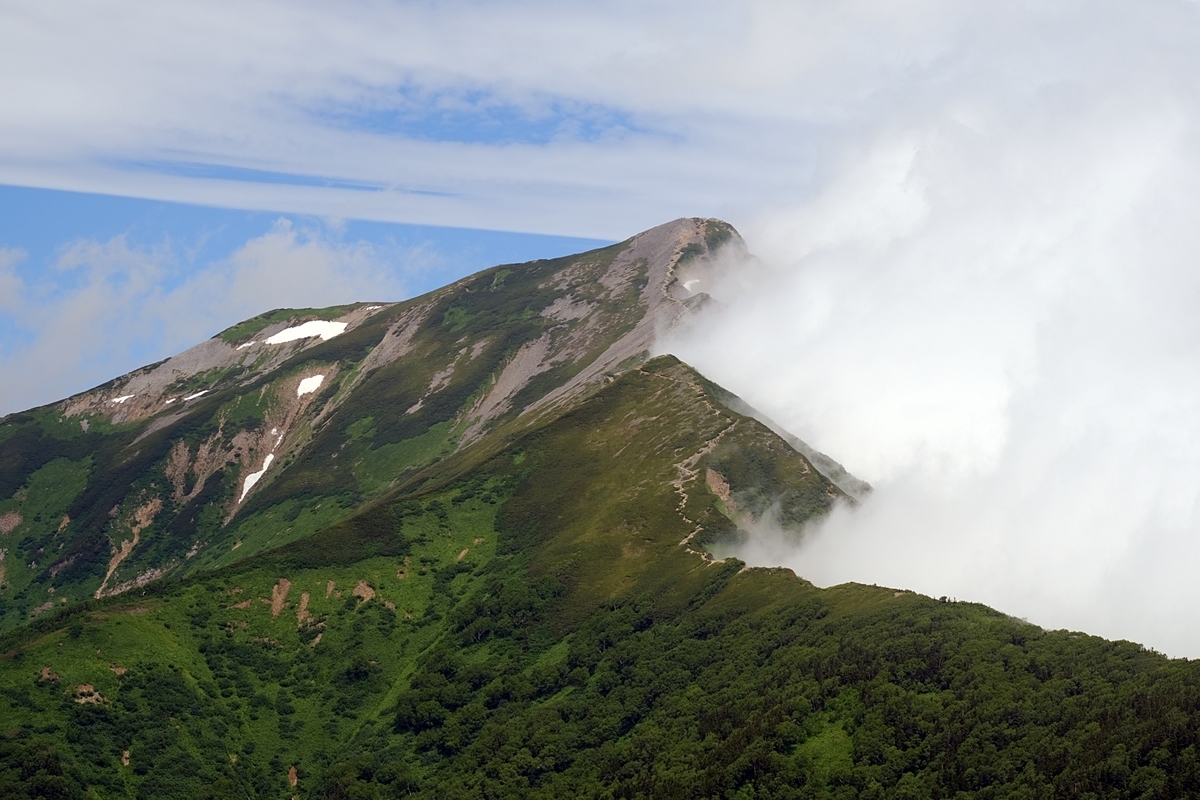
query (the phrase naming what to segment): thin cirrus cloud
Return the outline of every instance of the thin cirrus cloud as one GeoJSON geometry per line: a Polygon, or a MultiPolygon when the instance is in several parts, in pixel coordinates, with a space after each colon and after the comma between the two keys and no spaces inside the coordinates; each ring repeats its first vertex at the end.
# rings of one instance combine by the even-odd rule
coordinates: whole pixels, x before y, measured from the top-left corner
{"type": "Polygon", "coordinates": [[[844,19],[812,28],[808,17],[767,4],[550,4],[542,3],[348,4],[338,7],[260,1],[236,4],[83,4],[67,9],[39,4],[15,6],[0,27],[0,92],[7,111],[0,129],[0,181],[300,213],[617,238],[682,213],[720,213],[792,192],[809,167],[808,127],[830,109],[822,73],[834,57],[849,64],[870,45],[856,42],[844,19]],[[253,172],[321,178],[334,185],[296,185],[254,178],[253,172]],[[208,174],[189,174],[170,165],[204,166],[208,174]],[[827,41],[832,31],[845,53],[827,41]]]}

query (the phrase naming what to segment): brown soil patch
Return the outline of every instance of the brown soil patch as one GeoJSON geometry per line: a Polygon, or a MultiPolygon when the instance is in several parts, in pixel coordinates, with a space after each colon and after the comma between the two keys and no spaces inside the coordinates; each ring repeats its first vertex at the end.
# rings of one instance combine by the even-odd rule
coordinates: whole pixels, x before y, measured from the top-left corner
{"type": "Polygon", "coordinates": [[[231,605],[227,608],[236,609],[245,609],[250,607],[252,603],[252,599],[248,599],[231,605]]]}
{"type": "Polygon", "coordinates": [[[95,690],[94,686],[87,684],[81,684],[77,686],[75,694],[74,701],[79,704],[100,704],[106,702],[104,698],[95,690]]]}
{"type": "Polygon", "coordinates": [[[310,647],[315,648],[323,637],[323,631],[322,633],[318,633],[316,637],[310,642],[310,647]]]}
{"type": "Polygon", "coordinates": [[[122,756],[121,761],[123,766],[129,766],[130,764],[131,751],[127,749],[122,752],[122,756]]]}
{"type": "Polygon", "coordinates": [[[48,601],[34,608],[30,613],[30,618],[35,617],[53,608],[53,601],[48,601]]]}
{"type": "Polygon", "coordinates": [[[22,516],[13,510],[0,515],[0,534],[7,534],[11,532],[23,522],[22,516]]]}
{"type": "Polygon", "coordinates": [[[375,594],[375,590],[368,584],[364,580],[360,580],[355,587],[352,594],[357,597],[361,598],[363,602],[367,602],[374,598],[375,594]]]}
{"type": "Polygon", "coordinates": [[[97,600],[106,594],[116,594],[128,587],[117,587],[110,591],[106,592],[107,584],[118,567],[132,552],[140,540],[140,533],[150,525],[162,507],[162,502],[160,498],[154,498],[135,510],[130,528],[133,535],[131,540],[122,541],[119,547],[110,560],[106,576],[94,595],[97,600]]]}
{"type": "Polygon", "coordinates": [[[292,788],[296,788],[298,784],[298,778],[297,769],[293,764],[288,771],[288,778],[289,784],[292,788]]]}
{"type": "Polygon", "coordinates": [[[469,548],[464,548],[458,555],[456,560],[460,561],[469,553],[469,548]]]}
{"type": "Polygon", "coordinates": [[[242,544],[242,540],[239,540],[231,547],[231,551],[234,550],[238,549],[242,544]]]}
{"type": "Polygon", "coordinates": [[[329,580],[326,585],[326,592],[325,597],[328,599],[333,592],[335,588],[335,581],[329,580]]]}
{"type": "Polygon", "coordinates": [[[393,602],[389,601],[385,601],[384,604],[388,609],[392,611],[396,611],[396,606],[393,602]]]}
{"type": "Polygon", "coordinates": [[[244,591],[242,587],[234,587],[228,590],[227,590],[226,594],[230,596],[240,594],[244,591]]]}
{"type": "Polygon", "coordinates": [[[278,617],[286,604],[286,598],[290,590],[291,584],[289,580],[285,578],[280,578],[278,583],[273,587],[272,592],[271,609],[272,617],[278,617]]]}
{"type": "Polygon", "coordinates": [[[734,510],[732,506],[732,500],[731,487],[721,474],[712,469],[707,469],[705,477],[706,483],[710,490],[720,499],[724,502],[731,512],[734,510]]]}
{"type": "Polygon", "coordinates": [[[69,516],[64,515],[57,529],[57,533],[61,533],[70,524],[71,520],[69,516]]]}
{"type": "Polygon", "coordinates": [[[164,576],[168,570],[176,566],[174,561],[160,568],[152,568],[144,572],[139,574],[132,579],[118,584],[108,589],[107,595],[114,596],[145,585],[164,576]]]}
{"type": "Polygon", "coordinates": [[[49,573],[52,578],[57,577],[58,573],[75,562],[77,556],[73,555],[59,562],[50,568],[49,573]]]}
{"type": "Polygon", "coordinates": [[[308,606],[310,595],[308,592],[304,592],[301,596],[299,607],[297,611],[297,621],[298,627],[303,625],[309,617],[308,606]]]}
{"type": "Polygon", "coordinates": [[[185,442],[177,440],[172,448],[164,471],[168,479],[172,482],[174,491],[173,496],[176,503],[181,503],[185,496],[185,486],[186,478],[190,464],[190,450],[185,442]]]}
{"type": "Polygon", "coordinates": [[[61,676],[54,672],[50,666],[46,666],[42,668],[39,677],[39,681],[50,682],[56,682],[61,681],[61,676]]]}
{"type": "Polygon", "coordinates": [[[473,541],[473,545],[477,546],[483,543],[486,540],[482,537],[476,537],[473,541]]]}
{"type": "Polygon", "coordinates": [[[114,664],[113,664],[108,668],[117,675],[120,676],[124,675],[128,671],[127,668],[114,664]]]}
{"type": "Polygon", "coordinates": [[[198,446],[194,459],[187,444],[182,441],[176,441],[170,453],[167,464],[164,470],[173,487],[172,499],[179,505],[184,505],[200,494],[209,478],[228,463],[237,459],[237,438],[226,448],[223,430],[219,430],[198,446]],[[193,475],[193,483],[190,490],[185,491],[189,474],[193,475]]]}

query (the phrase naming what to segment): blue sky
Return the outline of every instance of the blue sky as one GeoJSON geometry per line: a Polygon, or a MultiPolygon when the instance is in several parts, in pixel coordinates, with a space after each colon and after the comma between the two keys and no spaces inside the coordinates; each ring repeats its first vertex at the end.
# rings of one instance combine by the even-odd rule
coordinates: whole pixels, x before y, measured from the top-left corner
{"type": "Polygon", "coordinates": [[[482,266],[586,249],[682,216],[718,216],[736,225],[760,260],[727,265],[727,279],[711,287],[721,304],[685,338],[664,344],[877,487],[863,513],[837,515],[797,549],[765,533],[751,561],[787,565],[825,585],[851,579],[979,600],[1049,627],[1065,626],[1148,642],[1173,654],[1200,654],[1200,270],[1200,4],[1192,0],[1009,2],[998,0],[592,0],[586,4],[544,0],[147,2],[14,0],[0,8],[0,414],[57,399],[174,352],[267,308],[408,297],[482,266]]]}
{"type": "Polygon", "coordinates": [[[395,300],[415,296],[488,266],[567,254],[607,244],[606,240],[357,220],[335,220],[269,211],[233,210],[155,200],[0,185],[0,360],[7,379],[0,394],[4,412],[55,400],[181,350],[249,316],[272,308],[326,306],[361,300],[395,300]]]}

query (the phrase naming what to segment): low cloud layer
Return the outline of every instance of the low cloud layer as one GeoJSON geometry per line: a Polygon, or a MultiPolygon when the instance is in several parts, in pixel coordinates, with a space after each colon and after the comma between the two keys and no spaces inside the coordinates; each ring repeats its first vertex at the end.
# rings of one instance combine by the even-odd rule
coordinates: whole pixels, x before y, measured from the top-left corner
{"type": "Polygon", "coordinates": [[[65,247],[43,280],[22,279],[15,268],[23,257],[19,251],[0,251],[0,310],[11,320],[13,336],[0,347],[0,373],[13,379],[0,382],[0,414],[52,401],[110,379],[134,367],[176,353],[241,320],[275,307],[320,307],[371,299],[396,300],[408,296],[403,278],[426,267],[433,256],[425,251],[383,252],[367,242],[342,242],[317,229],[299,229],[285,219],[262,235],[248,240],[227,258],[204,264],[189,263],[187,251],[166,240],[155,246],[133,246],[121,235],[105,241],[82,240],[65,247]]]}
{"type": "Polygon", "coordinates": [[[740,227],[761,260],[727,265],[725,281],[706,288],[724,304],[687,335],[662,344],[876,486],[875,494],[858,510],[841,509],[794,548],[766,525],[740,555],[754,564],[784,564],[821,585],[857,580],[983,602],[1048,628],[1066,627],[1139,641],[1174,655],[1200,656],[1200,288],[1200,119],[1194,54],[1183,58],[1172,44],[1195,33],[1194,6],[1155,4],[1147,15],[1117,21],[1076,12],[1040,20],[1016,13],[1005,31],[958,28],[941,49],[940,85],[923,83],[919,101],[897,106],[877,97],[858,106],[866,119],[843,142],[826,141],[826,169],[811,200],[759,215],[740,227]],[[1170,31],[1170,13],[1192,27],[1170,31]]]}

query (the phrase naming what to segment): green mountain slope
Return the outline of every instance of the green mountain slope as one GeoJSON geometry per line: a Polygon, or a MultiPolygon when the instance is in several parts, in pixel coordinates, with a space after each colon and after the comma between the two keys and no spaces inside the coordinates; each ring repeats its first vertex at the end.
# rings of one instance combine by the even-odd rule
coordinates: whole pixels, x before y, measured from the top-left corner
{"type": "Polygon", "coordinates": [[[489,449],[494,431],[517,431],[555,415],[644,358],[656,334],[703,299],[681,288],[675,271],[707,261],[712,247],[741,243],[733,229],[715,220],[678,220],[611,247],[569,258],[497,267],[405,303],[270,312],[228,330],[191,350],[60,403],[0,419],[0,631],[63,604],[130,591],[159,578],[223,566],[330,526],[428,464],[473,449],[489,449]]]}
{"type": "MultiPolygon", "coordinates": [[[[850,497],[737,399],[670,356],[645,360],[654,332],[702,301],[679,286],[681,273],[701,271],[715,247],[740,243],[723,222],[683,219],[608,249],[557,261],[495,268],[403,305],[265,314],[202,345],[231,363],[214,372],[217,355],[165,362],[58,405],[7,418],[0,429],[0,468],[8,632],[0,635],[0,797],[113,797],[1181,797],[1196,793],[1200,687],[1195,667],[1128,644],[1038,629],[978,605],[939,602],[910,593],[856,585],[820,590],[786,570],[751,569],[707,555],[768,509],[797,527],[850,497]],[[327,340],[301,339],[238,361],[306,318],[346,322],[346,331],[327,340]],[[209,391],[173,382],[197,364],[209,391]],[[317,374],[324,376],[316,392],[296,392],[317,374]]],[[[858,493],[861,486],[828,459],[824,470],[858,493]]]]}

